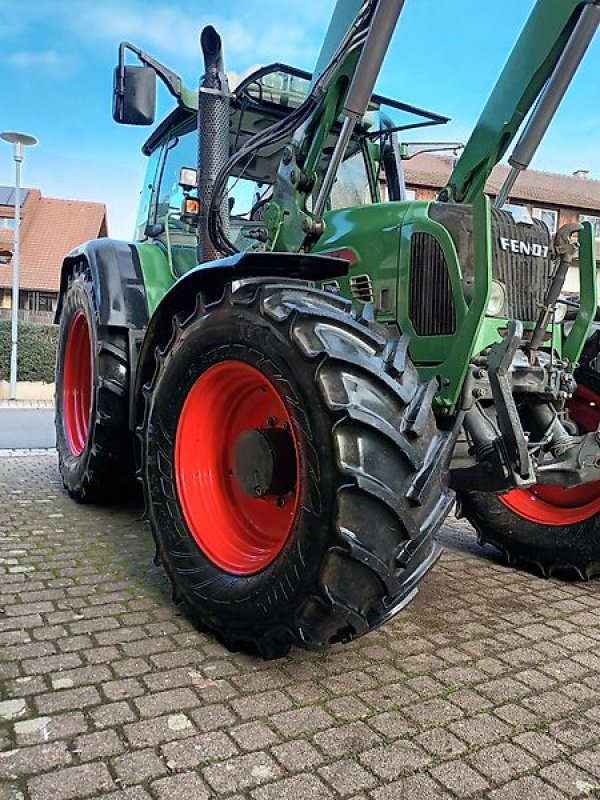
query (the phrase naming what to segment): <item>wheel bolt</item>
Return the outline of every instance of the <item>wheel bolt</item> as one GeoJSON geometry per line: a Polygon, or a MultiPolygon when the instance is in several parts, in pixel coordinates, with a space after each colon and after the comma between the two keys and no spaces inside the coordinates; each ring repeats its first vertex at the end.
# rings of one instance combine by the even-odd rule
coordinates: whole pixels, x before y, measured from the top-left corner
{"type": "Polygon", "coordinates": [[[282,497],[278,497],[276,500],[276,505],[280,508],[284,507],[285,503],[285,499],[282,497]]]}
{"type": "Polygon", "coordinates": [[[277,418],[273,416],[269,416],[267,420],[267,425],[270,427],[275,427],[277,423],[277,418]]]}
{"type": "Polygon", "coordinates": [[[264,493],[263,488],[260,486],[256,486],[255,489],[255,495],[258,497],[262,497],[264,493]]]}

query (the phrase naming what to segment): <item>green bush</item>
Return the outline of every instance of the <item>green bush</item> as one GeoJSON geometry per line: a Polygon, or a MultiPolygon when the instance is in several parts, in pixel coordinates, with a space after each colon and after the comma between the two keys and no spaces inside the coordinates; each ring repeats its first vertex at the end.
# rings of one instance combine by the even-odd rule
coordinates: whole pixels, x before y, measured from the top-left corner
{"type": "MultiPolygon", "coordinates": [[[[26,323],[19,323],[18,330],[18,347],[17,380],[22,381],[35,381],[54,382],[55,361],[58,333],[58,326],[26,323]]],[[[0,380],[9,380],[10,366],[11,336],[11,324],[9,320],[0,320],[0,380]]]]}

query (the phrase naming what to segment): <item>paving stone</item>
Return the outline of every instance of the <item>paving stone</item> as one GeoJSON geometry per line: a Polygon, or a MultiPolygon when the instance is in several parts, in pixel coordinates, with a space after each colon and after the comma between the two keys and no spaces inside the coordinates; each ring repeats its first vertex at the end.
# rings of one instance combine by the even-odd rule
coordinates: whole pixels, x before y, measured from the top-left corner
{"type": "Polygon", "coordinates": [[[395,711],[391,711],[375,715],[368,719],[369,725],[389,739],[397,738],[401,738],[415,731],[414,723],[408,721],[402,712],[395,711]]]}
{"type": "Polygon", "coordinates": [[[27,714],[27,705],[24,699],[14,699],[0,702],[0,720],[15,720],[27,714]]]}
{"type": "Polygon", "coordinates": [[[373,747],[381,742],[381,738],[363,722],[354,722],[327,730],[315,735],[312,739],[327,756],[337,757],[359,753],[373,747]]]}
{"type": "Polygon", "coordinates": [[[74,798],[85,797],[98,792],[115,788],[114,782],[106,765],[100,763],[72,767],[32,779],[28,784],[31,800],[70,800],[74,798]]]}
{"type": "Polygon", "coordinates": [[[293,737],[333,726],[334,722],[333,718],[320,707],[309,707],[281,713],[271,717],[272,723],[284,737],[293,737]]]}
{"type": "Polygon", "coordinates": [[[564,752],[566,748],[555,739],[543,733],[535,731],[529,731],[516,736],[513,741],[536,757],[538,759],[542,761],[550,761],[559,758],[564,752]]]}
{"type": "Polygon", "coordinates": [[[63,493],[54,455],[0,459],[0,494],[12,480],[18,492],[0,522],[0,771],[17,777],[0,778],[0,800],[77,800],[161,800],[173,797],[278,800],[336,796],[349,800],[422,800],[462,796],[551,800],[600,794],[600,598],[595,581],[588,584],[549,582],[504,566],[488,546],[480,550],[466,524],[451,518],[438,534],[447,550],[415,601],[405,611],[367,637],[323,655],[297,650],[284,659],[269,664],[251,655],[231,654],[206,634],[198,633],[169,601],[166,576],[151,567],[152,543],[146,527],[130,509],[77,506],[63,493]],[[8,573],[8,567],[20,567],[18,551],[26,553],[30,573],[8,573]]]}
{"type": "Polygon", "coordinates": [[[252,753],[207,767],[202,771],[205,779],[215,791],[223,793],[246,790],[274,780],[282,776],[282,771],[278,764],[266,753],[252,753]]]}
{"type": "Polygon", "coordinates": [[[536,761],[520,747],[508,742],[504,742],[481,749],[469,758],[470,762],[479,772],[493,783],[507,782],[530,770],[536,766],[536,761]]]}
{"type": "Polygon", "coordinates": [[[252,696],[234,699],[231,704],[233,709],[243,720],[247,720],[261,717],[291,708],[293,704],[290,698],[286,696],[283,692],[276,690],[257,694],[252,696]]]}
{"type": "Polygon", "coordinates": [[[517,728],[534,725],[538,719],[535,714],[519,705],[509,703],[494,709],[494,714],[502,720],[517,728]]]}
{"type": "Polygon", "coordinates": [[[564,800],[564,795],[543,781],[536,777],[532,776],[528,776],[516,780],[490,792],[488,795],[489,800],[522,800],[525,798],[533,798],[541,800],[564,800]]]}
{"type": "Polygon", "coordinates": [[[197,731],[190,719],[186,714],[181,713],[177,715],[167,715],[125,725],[123,728],[123,732],[129,745],[135,748],[146,747],[152,747],[177,739],[195,735],[197,731]]]}
{"type": "Polygon", "coordinates": [[[399,780],[389,784],[372,792],[370,796],[375,800],[446,800],[456,795],[451,795],[429,776],[422,774],[417,774],[399,780]]]}
{"type": "Polygon", "coordinates": [[[314,747],[306,741],[302,740],[295,740],[273,747],[271,751],[277,760],[290,772],[308,770],[323,762],[324,758],[322,754],[314,747]]]}
{"type": "Polygon", "coordinates": [[[467,750],[467,745],[448,731],[442,728],[434,728],[420,734],[416,741],[428,751],[439,758],[444,760],[454,758],[467,750]]]}
{"type": "Polygon", "coordinates": [[[119,756],[112,760],[112,765],[119,782],[124,785],[139,784],[151,779],[163,776],[169,771],[163,759],[156,754],[152,749],[145,749],[133,753],[129,753],[119,756]]]}
{"type": "Polygon", "coordinates": [[[236,716],[230,708],[222,704],[214,704],[195,709],[188,713],[200,730],[208,731],[229,726],[237,722],[236,716]]]}
{"type": "Polygon", "coordinates": [[[213,731],[166,744],[160,749],[170,769],[189,769],[214,761],[220,761],[238,754],[238,748],[225,732],[213,731]]]}
{"type": "Polygon", "coordinates": [[[578,753],[572,758],[573,762],[581,768],[586,770],[592,774],[598,779],[600,779],[600,745],[596,745],[596,746],[578,753]]]}
{"type": "Polygon", "coordinates": [[[130,658],[117,661],[112,665],[112,668],[119,677],[130,677],[143,675],[151,671],[150,665],[144,658],[130,658]]]}
{"type": "Polygon", "coordinates": [[[555,740],[570,748],[574,748],[578,749],[600,741],[600,724],[596,723],[585,717],[570,719],[564,719],[550,724],[548,730],[555,740]]]}
{"type": "Polygon", "coordinates": [[[482,714],[469,718],[459,720],[450,724],[449,729],[457,736],[467,742],[468,745],[483,745],[494,741],[507,735],[510,731],[510,727],[503,722],[489,714],[482,714]]]}
{"type": "Polygon", "coordinates": [[[81,761],[95,760],[112,756],[117,755],[123,752],[124,746],[116,731],[112,730],[106,730],[80,736],[75,741],[73,749],[81,761]]]}
{"type": "Polygon", "coordinates": [[[420,769],[428,765],[432,758],[421,748],[408,740],[399,740],[390,745],[386,745],[363,752],[359,757],[359,761],[378,776],[390,780],[420,769]]]}
{"type": "Polygon", "coordinates": [[[485,779],[466,764],[460,761],[452,761],[441,765],[431,770],[432,776],[436,779],[456,797],[466,797],[474,795],[481,792],[490,786],[485,779]]]}
{"type": "Polygon", "coordinates": [[[101,699],[96,687],[90,686],[84,687],[56,691],[38,696],[34,700],[37,709],[40,714],[49,714],[72,709],[79,709],[88,706],[100,705],[101,699]]]}
{"type": "Polygon", "coordinates": [[[24,747],[0,753],[0,779],[8,779],[35,774],[71,764],[72,758],[64,742],[56,742],[36,746],[24,747]]]}
{"type": "Polygon", "coordinates": [[[16,741],[19,746],[39,743],[72,737],[85,732],[89,730],[89,726],[82,711],[32,718],[15,724],[14,728],[16,741]]]}
{"type": "Polygon", "coordinates": [[[137,718],[133,711],[126,701],[122,701],[108,704],[104,703],[101,707],[93,709],[90,713],[93,723],[97,727],[107,727],[133,721],[137,718]]]}
{"type": "Polygon", "coordinates": [[[462,711],[456,706],[446,700],[440,698],[436,698],[412,705],[407,707],[404,711],[407,717],[423,727],[431,727],[446,723],[458,719],[463,717],[462,711]]]}
{"type": "Polygon", "coordinates": [[[279,781],[268,786],[262,787],[252,792],[251,796],[256,800],[297,800],[297,798],[303,798],[303,800],[327,800],[335,796],[315,775],[299,775],[279,781]]]}
{"type": "Polygon", "coordinates": [[[576,709],[576,704],[571,700],[557,691],[549,691],[536,694],[530,697],[524,698],[522,702],[525,707],[531,710],[535,713],[547,719],[554,719],[562,717],[576,709]]]}
{"type": "Polygon", "coordinates": [[[354,761],[347,759],[343,759],[330,765],[323,767],[318,771],[320,775],[333,790],[343,797],[350,796],[358,791],[370,789],[377,785],[377,780],[374,775],[366,770],[354,761]]]}
{"type": "Polygon", "coordinates": [[[117,701],[132,697],[137,697],[145,693],[145,689],[139,681],[134,678],[127,678],[114,681],[107,681],[102,684],[102,691],[109,701],[117,701]]]}
{"type": "Polygon", "coordinates": [[[242,749],[249,751],[266,748],[280,741],[280,737],[275,734],[273,730],[261,722],[246,723],[230,729],[229,733],[242,749]]]}
{"type": "Polygon", "coordinates": [[[138,709],[141,715],[145,717],[158,716],[171,711],[176,711],[189,709],[200,705],[200,701],[195,693],[190,688],[181,688],[161,692],[146,696],[134,698],[133,703],[138,709]]]}
{"type": "Polygon", "coordinates": [[[159,779],[151,784],[152,791],[157,800],[173,800],[173,798],[188,798],[191,800],[210,800],[213,796],[208,787],[199,775],[192,773],[186,773],[159,779]]]}

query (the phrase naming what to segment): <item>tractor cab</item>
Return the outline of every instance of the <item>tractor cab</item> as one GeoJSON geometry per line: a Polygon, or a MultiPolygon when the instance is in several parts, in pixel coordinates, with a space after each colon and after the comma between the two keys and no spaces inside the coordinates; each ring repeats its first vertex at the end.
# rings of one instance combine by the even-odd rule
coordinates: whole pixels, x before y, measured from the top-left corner
{"type": "MultiPolygon", "coordinates": [[[[185,213],[185,198],[195,197],[195,182],[188,176],[196,174],[197,156],[197,110],[179,105],[157,127],[141,149],[149,159],[136,223],[135,238],[136,242],[152,242],[163,249],[169,259],[173,280],[197,265],[196,245],[197,227],[195,218],[185,213]]],[[[373,95],[369,108],[361,123],[357,125],[336,178],[328,204],[329,209],[339,209],[376,203],[384,199],[402,199],[403,187],[402,167],[397,141],[397,132],[447,122],[447,118],[389,98],[373,95]]],[[[301,104],[309,89],[312,74],[283,64],[272,64],[252,72],[234,87],[229,126],[229,152],[237,152],[256,132],[283,120],[301,104]]],[[[266,231],[262,224],[262,213],[271,196],[284,144],[278,144],[258,151],[229,178],[230,237],[240,251],[261,251],[265,249],[266,231]]],[[[332,152],[340,130],[339,124],[332,129],[324,148],[326,154],[332,152]]]]}

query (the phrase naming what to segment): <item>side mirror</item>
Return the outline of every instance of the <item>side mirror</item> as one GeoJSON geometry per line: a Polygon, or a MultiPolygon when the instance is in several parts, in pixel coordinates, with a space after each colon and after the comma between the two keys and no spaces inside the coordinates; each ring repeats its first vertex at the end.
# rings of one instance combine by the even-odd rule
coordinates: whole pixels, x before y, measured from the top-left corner
{"type": "Polygon", "coordinates": [[[113,106],[113,118],[116,123],[142,126],[153,124],[155,117],[156,95],[156,85],[155,72],[151,67],[139,66],[127,66],[121,63],[115,68],[114,75],[113,106]]]}

